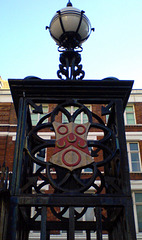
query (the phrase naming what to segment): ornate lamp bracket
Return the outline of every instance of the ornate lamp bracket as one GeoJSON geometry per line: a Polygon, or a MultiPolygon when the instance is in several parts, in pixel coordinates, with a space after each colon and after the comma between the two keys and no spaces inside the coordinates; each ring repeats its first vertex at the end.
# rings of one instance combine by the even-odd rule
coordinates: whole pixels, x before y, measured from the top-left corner
{"type": "Polygon", "coordinates": [[[82,70],[82,66],[83,65],[79,64],[81,60],[81,56],[78,52],[73,50],[68,50],[70,51],[66,51],[62,53],[61,52],[60,59],[61,64],[59,66],[59,70],[57,72],[57,76],[62,80],[64,75],[66,78],[66,80],[82,80],[84,78],[85,74],[86,73],[82,70]]]}

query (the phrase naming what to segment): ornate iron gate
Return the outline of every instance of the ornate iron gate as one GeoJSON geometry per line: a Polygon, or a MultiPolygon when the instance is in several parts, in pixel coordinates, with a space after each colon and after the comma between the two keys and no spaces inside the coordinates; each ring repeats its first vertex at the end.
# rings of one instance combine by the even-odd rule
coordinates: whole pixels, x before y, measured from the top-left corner
{"type": "Polygon", "coordinates": [[[9,223],[7,239],[16,240],[28,240],[30,230],[40,231],[40,240],[50,239],[52,230],[61,231],[66,231],[68,240],[75,240],[75,231],[82,230],[86,232],[86,239],[91,240],[91,231],[96,232],[96,240],[103,240],[103,232],[107,235],[109,240],[136,240],[130,184],[128,163],[126,147],[123,113],[132,87],[133,81],[120,81],[110,78],[100,81],[78,80],[80,81],[46,80],[42,80],[35,77],[29,77],[23,80],[10,79],[9,82],[14,102],[18,120],[13,172],[13,178],[11,186],[10,207],[9,223]],[[34,113],[43,114],[42,108],[43,104],[51,104],[55,107],[39,120],[36,126],[32,126],[31,115],[31,109],[34,113]],[[80,221],[81,217],[84,216],[88,208],[94,208],[95,219],[91,221],[80,221]],[[49,161],[41,161],[41,157],[45,149],[53,151],[49,161]],[[88,132],[100,132],[101,138],[90,140],[87,137],[88,132]],[[75,122],[80,113],[85,114],[87,121],[85,124],[75,122]],[[86,104],[101,106],[100,113],[92,111],[86,107],[86,104]],[[53,137],[56,131],[56,138],[48,139],[44,137],[42,133],[46,131],[53,137]],[[77,110],[71,115],[67,108],[72,106],[77,110]],[[46,187],[49,191],[52,187],[52,192],[43,192],[42,187],[46,187]],[[65,116],[67,123],[60,121],[62,115],[65,116]],[[103,116],[107,116],[108,121],[106,125],[103,116]],[[49,212],[52,213],[53,218],[48,218],[49,212]],[[90,171],[88,175],[83,174],[86,170],[90,171]],[[77,211],[79,206],[82,211],[77,211]],[[34,172],[34,166],[38,166],[34,172]],[[34,208],[34,214],[30,213],[34,208]],[[68,211],[68,217],[64,216],[68,211]]]}

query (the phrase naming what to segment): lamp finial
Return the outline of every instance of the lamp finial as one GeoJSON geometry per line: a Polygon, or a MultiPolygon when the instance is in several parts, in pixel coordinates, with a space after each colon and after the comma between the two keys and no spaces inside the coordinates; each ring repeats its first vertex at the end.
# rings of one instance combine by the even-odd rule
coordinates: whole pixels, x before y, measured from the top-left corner
{"type": "Polygon", "coordinates": [[[71,7],[70,6],[72,7],[72,3],[69,1],[71,0],[69,0],[67,4],[67,7],[71,7]]]}

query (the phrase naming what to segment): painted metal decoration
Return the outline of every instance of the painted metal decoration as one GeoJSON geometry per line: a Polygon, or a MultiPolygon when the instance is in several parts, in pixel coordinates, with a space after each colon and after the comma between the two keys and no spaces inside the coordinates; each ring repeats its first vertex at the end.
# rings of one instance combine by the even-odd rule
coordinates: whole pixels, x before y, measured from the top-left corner
{"type": "Polygon", "coordinates": [[[60,124],[56,122],[53,122],[53,125],[56,132],[56,138],[55,149],[53,154],[50,160],[50,162],[59,166],[62,167],[66,168],[72,171],[77,168],[81,168],[81,167],[89,165],[94,162],[89,152],[87,144],[87,133],[90,125],[89,123],[83,124],[76,124],[71,122],[68,124],[60,124]]]}
{"type": "MultiPolygon", "coordinates": [[[[54,110],[42,118],[40,120],[37,124],[29,133],[27,139],[27,147],[28,153],[35,163],[41,167],[36,171],[37,176],[40,172],[41,179],[45,181],[41,183],[41,188],[50,182],[53,187],[58,191],[67,192],[81,192],[85,191],[92,186],[97,193],[101,192],[105,185],[104,177],[98,168],[108,163],[113,159],[116,154],[117,150],[116,139],[115,135],[112,130],[108,128],[99,116],[89,110],[85,105],[81,104],[74,100],[57,105],[57,106],[54,110]],[[54,147],[54,150],[49,162],[44,162],[37,158],[37,154],[41,149],[54,147]],[[39,131],[48,128],[54,130],[56,135],[56,140],[45,140],[39,136],[39,131]],[[99,140],[87,140],[88,130],[89,132],[93,128],[104,132],[104,136],[99,140]],[[80,124],[75,123],[76,120],[81,113],[85,113],[88,119],[86,123],[80,124]],[[55,121],[55,119],[58,114],[64,114],[68,120],[68,123],[60,123],[55,121]],[[86,179],[82,179],[83,172],[85,172],[85,169],[89,169],[90,177],[86,179]],[[66,108],[68,106],[73,106],[78,108],[72,115],[66,108]],[[46,169],[47,173],[46,177],[41,175],[41,170],[46,169]],[[110,143],[108,142],[113,142],[113,148],[111,149],[106,146],[110,143]],[[96,179],[100,179],[100,185],[96,184],[96,179]],[[32,141],[36,144],[33,149],[29,146],[32,146],[32,141]],[[53,169],[56,174],[56,179],[54,178],[53,169]],[[47,118],[51,118],[51,123],[49,120],[45,122],[47,118]],[[103,153],[102,157],[99,156],[101,151],[103,153]]],[[[36,191],[40,191],[40,184],[38,187],[34,187],[36,191]]]]}

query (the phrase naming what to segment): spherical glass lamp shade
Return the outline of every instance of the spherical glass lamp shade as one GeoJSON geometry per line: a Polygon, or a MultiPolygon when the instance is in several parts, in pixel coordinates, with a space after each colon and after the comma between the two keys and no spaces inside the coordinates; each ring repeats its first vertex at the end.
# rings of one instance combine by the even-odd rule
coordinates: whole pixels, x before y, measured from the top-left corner
{"type": "Polygon", "coordinates": [[[59,46],[66,48],[74,48],[80,46],[83,42],[87,40],[87,39],[90,35],[91,31],[91,25],[89,20],[84,13],[84,11],[80,11],[80,10],[71,6],[59,10],[52,19],[50,25],[49,30],[52,37],[59,46]]]}

